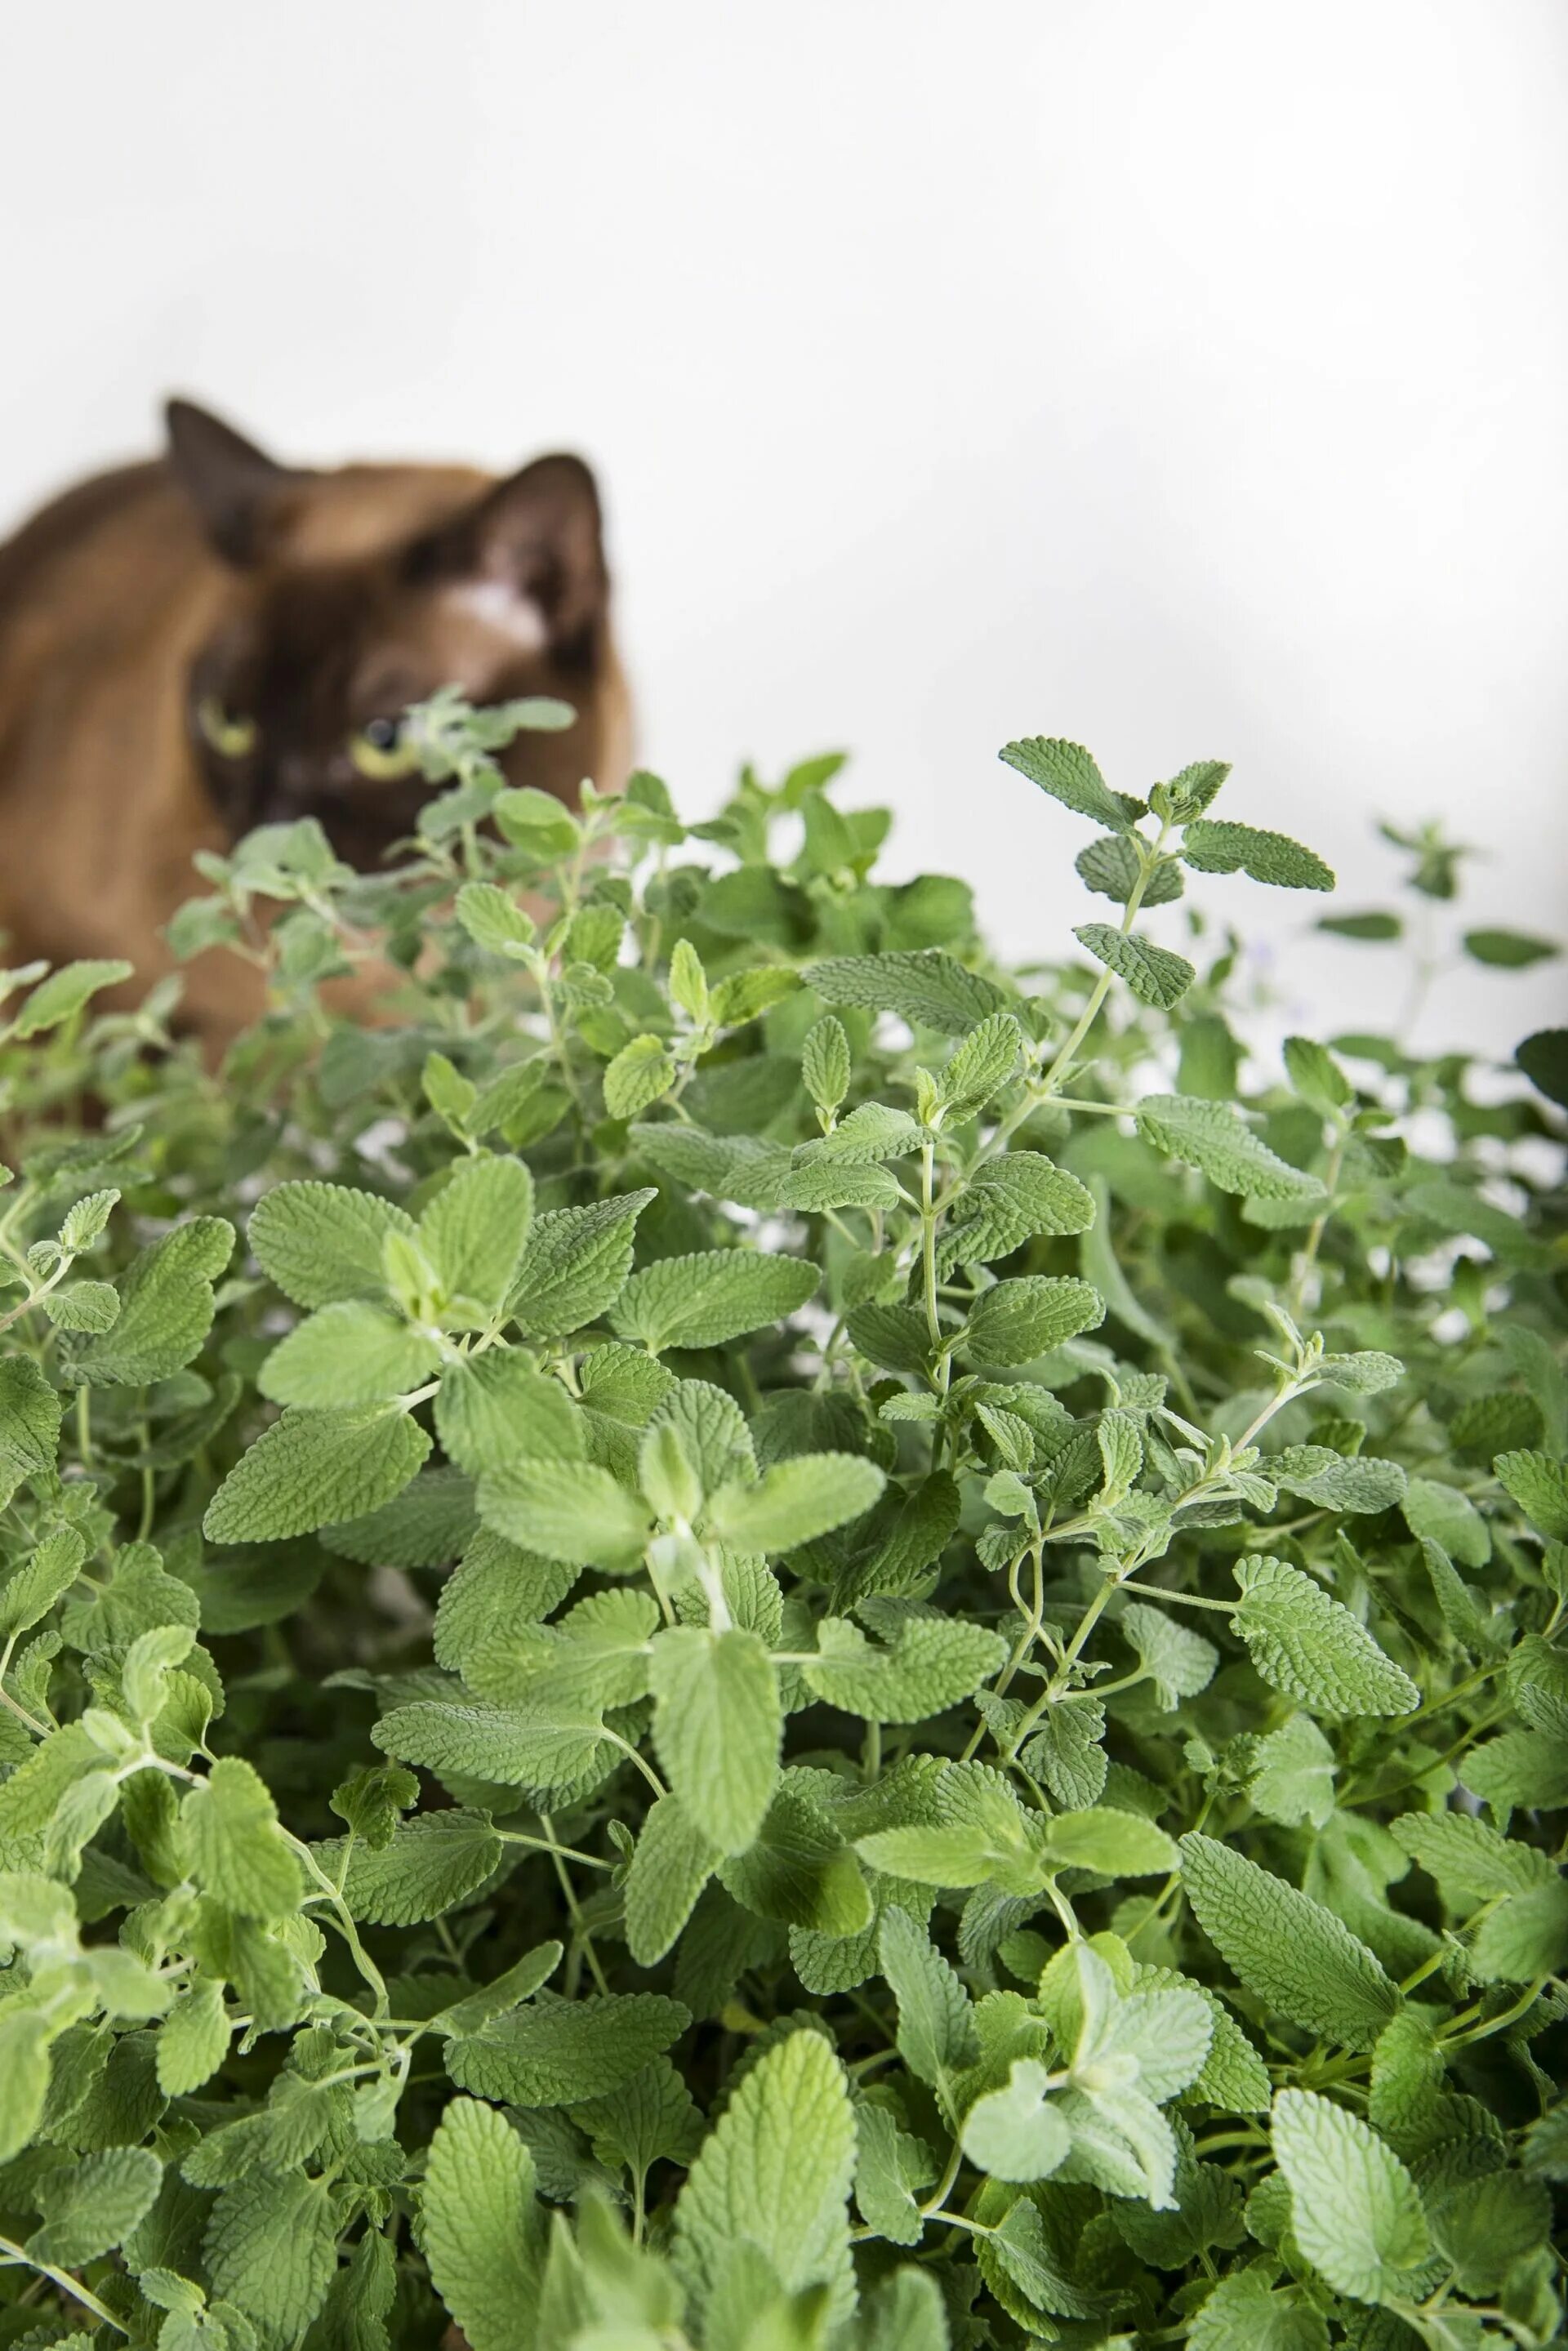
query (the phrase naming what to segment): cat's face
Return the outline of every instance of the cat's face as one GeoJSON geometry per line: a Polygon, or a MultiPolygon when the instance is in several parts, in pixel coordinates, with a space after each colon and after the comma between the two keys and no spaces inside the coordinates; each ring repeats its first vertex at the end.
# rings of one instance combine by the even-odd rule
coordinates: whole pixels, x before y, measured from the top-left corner
{"type": "Polygon", "coordinates": [[[591,475],[575,457],[546,457],[499,484],[456,468],[361,466],[316,475],[278,466],[206,413],[172,402],[170,462],[228,570],[219,616],[189,667],[186,724],[205,790],[231,839],[261,823],[317,817],[344,860],[370,870],[411,832],[417,810],[432,796],[402,735],[401,712],[444,684],[456,684],[477,704],[542,693],[570,702],[580,716],[570,730],[521,737],[504,758],[509,778],[573,801],[583,776],[612,789],[624,778],[624,693],[611,636],[599,507],[591,475]]]}

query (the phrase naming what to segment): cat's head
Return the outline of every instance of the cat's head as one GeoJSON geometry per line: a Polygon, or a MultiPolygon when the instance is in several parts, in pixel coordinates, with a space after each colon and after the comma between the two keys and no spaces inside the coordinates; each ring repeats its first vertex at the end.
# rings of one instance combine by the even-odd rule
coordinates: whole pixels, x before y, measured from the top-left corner
{"type": "Polygon", "coordinates": [[[432,796],[401,736],[400,713],[443,684],[456,684],[476,704],[545,694],[570,703],[580,716],[564,732],[520,736],[503,758],[509,778],[573,801],[584,776],[611,789],[622,781],[627,762],[626,695],[612,642],[599,500],[591,473],[575,456],[544,456],[505,480],[455,466],[360,465],[319,473],[281,465],[206,411],[179,400],[168,403],[169,465],[224,569],[212,619],[189,666],[187,726],[205,789],[231,838],[260,823],[316,816],[344,859],[369,870],[411,831],[416,810],[432,796]]]}

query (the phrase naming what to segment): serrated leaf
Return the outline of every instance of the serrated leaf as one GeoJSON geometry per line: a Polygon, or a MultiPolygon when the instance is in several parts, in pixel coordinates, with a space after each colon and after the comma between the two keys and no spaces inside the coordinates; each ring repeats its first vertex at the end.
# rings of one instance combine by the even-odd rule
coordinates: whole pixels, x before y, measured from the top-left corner
{"type": "Polygon", "coordinates": [[[1177,1095],[1152,1095],[1137,1103],[1135,1113],[1140,1131],[1155,1148],[1197,1167],[1220,1190],[1246,1198],[1285,1201],[1320,1201],[1323,1189],[1315,1178],[1289,1165],[1266,1146],[1228,1103],[1177,1095]]]}
{"type": "Polygon", "coordinates": [[[1092,757],[1082,747],[1059,738],[1036,737],[1010,741],[998,755],[1001,759],[1073,812],[1085,817],[1116,833],[1127,833],[1133,821],[1122,800],[1108,788],[1092,757]]]}
{"type": "Polygon", "coordinates": [[[767,2052],[745,2078],[692,2167],[676,2207],[673,2254],[676,2269],[699,2298],[710,2294],[739,2247],[754,2246],[778,2286],[792,2295],[821,2288],[823,2316],[830,2326],[839,2326],[853,2306],[854,2288],[849,2245],[848,2201],[855,2158],[855,2126],[844,2072],[822,2036],[802,2029],[767,2052]]]}
{"type": "Polygon", "coordinates": [[[1012,1152],[982,1166],[959,1196],[939,1246],[942,1263],[984,1263],[1009,1254],[1037,1235],[1063,1235],[1084,1231],[1095,1222],[1093,1196],[1080,1181],[1041,1155],[1031,1152],[1012,1152]]]}
{"type": "Polygon", "coordinates": [[[1001,990],[940,948],[919,951],[831,957],[809,966],[800,977],[828,1004],[893,1012],[915,1027],[927,1027],[948,1035],[962,1036],[993,1013],[1010,1008],[1001,990]]]}
{"type": "Polygon", "coordinates": [[[1186,863],[1207,872],[1244,872],[1257,882],[1281,887],[1330,892],[1335,885],[1334,872],[1316,854],[1283,834],[1229,821],[1198,819],[1186,827],[1182,854],[1186,863]]]}
{"type": "Polygon", "coordinates": [[[1186,958],[1132,934],[1123,932],[1108,925],[1092,924],[1076,927],[1074,936],[1100,962],[1124,980],[1139,1002],[1167,1010],[1182,998],[1196,977],[1196,969],[1186,958]]]}
{"type": "Polygon", "coordinates": [[[448,2043],[446,2068],[458,2086],[524,2107],[565,2105],[609,2092],[631,2078],[681,2037],[691,2019],[685,2007],[659,1994],[639,1993],[569,2001],[544,1995],[486,2023],[477,2033],[448,2043]]]}
{"type": "Polygon", "coordinates": [[[1052,1868],[1069,1867],[1089,1869],[1111,1877],[1134,1877],[1169,1871],[1178,1866],[1178,1851],[1169,1837],[1150,1822],[1134,1813],[1103,1805],[1053,1815],[1046,1824],[1045,1855],[1052,1868]]]}
{"type": "Polygon", "coordinates": [[[1520,1449],[1500,1455],[1493,1465],[1497,1478],[1531,1522],[1542,1535],[1554,1541],[1568,1541],[1568,1466],[1536,1449],[1520,1449]]]}
{"type": "Polygon", "coordinates": [[[228,1264],[235,1239],[234,1227],[222,1217],[200,1217],[177,1227],[140,1252],[115,1283],[120,1308],[110,1325],[98,1333],[68,1333],[61,1350],[61,1373],[71,1385],[135,1385],[162,1380],[183,1368],[198,1351],[211,1328],[214,1310],[213,1283],[228,1264]]]}
{"type": "Polygon", "coordinates": [[[133,965],[121,959],[87,959],[68,963],[53,972],[28,994],[12,1021],[12,1034],[24,1040],[63,1024],[84,1008],[95,993],[133,977],[133,965]]]}
{"type": "Polygon", "coordinates": [[[382,1289],[382,1243],[389,1231],[413,1235],[413,1220],[393,1203],[357,1189],[313,1181],[279,1184],[261,1198],[252,1215],[247,1236],[250,1249],[272,1280],[296,1303],[313,1309],[359,1296],[380,1294],[382,1289]]]}
{"type": "Polygon", "coordinates": [[[167,2097],[183,2096],[200,2089],[214,2074],[228,2050],[232,2029],[225,2007],[223,1984],[204,1979],[195,1981],[166,2017],[158,2035],[156,2060],[159,2086],[167,2097]]]}
{"type": "Polygon", "coordinates": [[[446,1364],[434,1407],[437,1431],[446,1455],[472,1476],[503,1468],[521,1458],[580,1459],[586,1450],[586,1425],[558,1381],[542,1376],[525,1355],[512,1349],[497,1348],[446,1364]]]}
{"type": "Polygon", "coordinates": [[[279,1823],[271,1793],[250,1764],[239,1757],[224,1757],[213,1765],[204,1781],[189,1791],[181,1808],[179,1836],[183,1863],[196,1884],[241,1917],[267,1919],[287,1916],[298,1909],[304,1889],[299,1862],[279,1823]]]}
{"type": "Polygon", "coordinates": [[[687,1820],[721,1854],[740,1854],[754,1844],[778,1782],[782,1719],[776,1672],[758,1635],[739,1628],[717,1632],[696,1626],[676,1626],[659,1635],[653,1646],[651,1678],[656,1703],[653,1728],[655,1748],[687,1820]]]}
{"type": "Polygon", "coordinates": [[[1285,2019],[1354,2051],[1368,2050],[1398,2008],[1399,1993],[1375,1956],[1332,1912],[1235,1850],[1207,1836],[1190,1833],[1180,1840],[1184,1889],[1200,1926],[1245,1986],[1285,2019]]]}
{"type": "Polygon", "coordinates": [[[631,1277],[616,1303],[612,1322],[620,1337],[642,1342],[652,1353],[718,1345],[798,1311],[820,1286],[819,1270],[794,1259],[734,1249],[659,1259],[631,1277]]]}
{"type": "Polygon", "coordinates": [[[389,1399],[418,1385],[441,1361],[435,1342],[374,1301],[361,1299],[339,1301],[309,1316],[275,1347],[256,1377],[259,1392],[278,1404],[317,1407],[355,1406],[389,1399]]]}
{"type": "Polygon", "coordinates": [[[883,1917],[879,1943],[883,1971],[898,2003],[898,2048],[915,2076],[934,2088],[941,2088],[954,2074],[974,2063],[979,2053],[973,2012],[967,1993],[948,1962],[935,1950],[923,1926],[900,1908],[890,1908],[883,1917]]]}
{"type": "Polygon", "coordinates": [[[257,2170],[219,2195],[207,2223],[203,2245],[207,2270],[214,2291],[244,2310],[269,2343],[288,2344],[301,2335],[323,2304],[336,2264],[336,2223],[326,2183],[297,2172],[292,2178],[257,2170]]]}
{"type": "Polygon", "coordinates": [[[1428,2252],[1429,2239],[1419,2194],[1404,2164],[1367,2124],[1341,2105],[1313,2093],[1286,2088],[1274,2102],[1271,2133],[1276,2157],[1291,2189],[1292,2234],[1302,2253],[1335,2290],[1363,2303],[1382,2303],[1402,2293],[1428,2252]]]}
{"type": "Polygon", "coordinates": [[[671,1087],[678,1072],[675,1061],[660,1038],[647,1033],[633,1039],[614,1056],[603,1074],[604,1107],[610,1118],[626,1120],[636,1118],[671,1087]]]}
{"type": "Polygon", "coordinates": [[[28,2254],[64,2269],[78,2269],[125,2241],[150,2209],[162,2183],[162,2168],[156,2155],[139,2147],[116,2147],[82,2156],[46,2183],[46,2220],[27,2241],[28,2254]]]}
{"type": "Polygon", "coordinates": [[[757,1481],[727,1484],[714,1494],[708,1507],[708,1519],[719,1539],[737,1551],[780,1552],[799,1547],[863,1514],[880,1498],[885,1484],[884,1474],[862,1457],[842,1454],[807,1454],[773,1465],[757,1481]]]}
{"type": "Polygon", "coordinates": [[[649,1187],[580,1207],[553,1211],[535,1217],[523,1248],[509,1303],[519,1328],[528,1337],[550,1338],[570,1334],[598,1320],[618,1299],[631,1270],[637,1218],[657,1194],[649,1187]]]}
{"type": "Polygon", "coordinates": [[[1105,1311],[1103,1300],[1088,1283],[1071,1278],[1032,1276],[998,1282],[983,1292],[972,1309],[957,1345],[966,1360],[986,1366],[1006,1367],[1024,1364],[1088,1330],[1098,1327],[1105,1311]]]}
{"type": "Polygon", "coordinates": [[[1166,1614],[1140,1602],[1126,1604],[1117,1621],[1119,1628],[1150,1677],[1157,1702],[1168,1711],[1182,1698],[1200,1694],[1211,1681],[1219,1659],[1213,1644],[1166,1614]]]}
{"type": "Polygon", "coordinates": [[[486,1814],[456,1808],[422,1814],[398,1823],[387,1844],[377,1850],[359,1838],[349,1854],[346,1876],[342,1872],[343,1844],[341,1839],[314,1848],[318,1864],[343,1886],[343,1898],[355,1919],[378,1926],[407,1926],[441,1917],[492,1878],[507,1852],[486,1814]]]}
{"type": "Polygon", "coordinates": [[[210,1541],[224,1542],[272,1541],[361,1517],[386,1505],[412,1481],[432,1447],[428,1435],[403,1411],[385,1406],[337,1411],[291,1406],[258,1439],[228,1474],[207,1509],[202,1525],[210,1541]]]}
{"type": "Polygon", "coordinates": [[[1421,1702],[1418,1688],[1346,1609],[1330,1598],[1312,1578],[1274,1557],[1263,1556],[1239,1562],[1234,1574],[1243,1595],[1232,1619],[1260,1674],[1274,1687],[1302,1701],[1341,1714],[1396,1715],[1412,1712],[1421,1702]]]}
{"type": "Polygon", "coordinates": [[[1033,2058],[1014,2060],[1005,2086],[981,2096],[970,2109],[963,2126],[963,2147],[971,2161],[996,2179],[1016,2182],[1030,2182],[1047,2177],[1063,2163],[1072,2144],[1070,2125],[1050,2100],[1051,2078],[1047,2067],[1033,2058]]]}
{"type": "Polygon", "coordinates": [[[486,1524],[524,1547],[571,1563],[622,1565],[641,1552],[652,1531],[650,1514],[641,1499],[622,1487],[610,1471],[579,1460],[537,1458],[485,1473],[478,1484],[478,1508],[486,1524]]]}
{"type": "MultiPolygon", "coordinates": [[[[1001,1667],[1007,1644],[986,1627],[938,1615],[910,1614],[887,1621],[892,1645],[879,1649],[846,1619],[826,1618],[818,1626],[818,1655],[800,1669],[808,1686],[825,1701],[874,1722],[916,1721],[953,1707],[1001,1667]]],[[[872,1614],[873,1603],[865,1603],[864,1614],[872,1614]]]]}
{"type": "Polygon", "coordinates": [[[444,1312],[442,1319],[455,1329],[482,1328],[509,1295],[532,1217],[533,1183],[528,1167],[518,1158],[481,1155],[464,1159],[424,1210],[417,1229],[417,1242],[434,1271],[446,1300],[464,1302],[463,1310],[444,1312]]]}
{"type": "Polygon", "coordinates": [[[718,1850],[695,1825],[674,1794],[656,1799],[643,1821],[626,1882],[625,1907],[628,1945],[633,1959],[643,1967],[653,1966],[674,1945],[718,1859],[718,1850]]]}
{"type": "Polygon", "coordinates": [[[830,1013],[816,1022],[804,1039],[801,1049],[801,1075],[815,1105],[831,1114],[837,1110],[848,1092],[852,1075],[852,1062],[848,1037],[841,1022],[830,1013]]]}
{"type": "Polygon", "coordinates": [[[1396,1462],[1367,1456],[1346,1457],[1325,1446],[1296,1445],[1267,1458],[1264,1473],[1283,1490],[1329,1509],[1369,1515],[1390,1508],[1405,1498],[1407,1482],[1404,1469],[1396,1462]]]}
{"type": "Polygon", "coordinates": [[[85,1540],[75,1528],[63,1524],[51,1529],[26,1561],[16,1568],[0,1592],[0,1635],[12,1636],[29,1630],[43,1619],[75,1582],[87,1554],[85,1540]]]}

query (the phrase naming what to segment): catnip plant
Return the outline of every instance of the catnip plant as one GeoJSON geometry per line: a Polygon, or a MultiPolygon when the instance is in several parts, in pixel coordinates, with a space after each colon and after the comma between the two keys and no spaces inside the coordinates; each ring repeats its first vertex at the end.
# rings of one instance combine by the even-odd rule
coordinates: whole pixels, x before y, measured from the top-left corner
{"type": "MultiPolygon", "coordinates": [[[[559,705],[475,710],[447,693],[410,716],[434,795],[395,871],[354,874],[313,823],[265,827],[217,859],[172,929],[177,953],[238,953],[267,973],[269,1010],[214,1075],[172,1031],[178,988],[95,1018],[109,963],[8,975],[3,1037],[0,1374],[0,2346],[216,2351],[956,2351],[1033,2342],[1243,2351],[1545,2346],[1561,2321],[1551,2193],[1565,2175],[1568,1704],[1562,1031],[1535,1034],[1508,1078],[1379,1032],[1247,1054],[1239,940],[1178,906],[1188,869],[1280,893],[1333,885],[1311,850],[1217,811],[1228,769],[1204,761],[1134,798],[1065,741],[1009,743],[1027,854],[1071,854],[1097,906],[1063,959],[1009,975],[984,947],[963,882],[875,879],[887,814],[838,804],[836,757],[741,783],[717,819],[688,827],[653,775],[577,811],[505,783],[494,753],[559,705]],[[335,1013],[333,982],[380,971],[379,1023],[335,1013]]],[[[1461,854],[1430,831],[1402,841],[1427,917],[1456,895],[1461,854]]],[[[1393,963],[1402,918],[1379,910],[1324,923],[1393,963]]],[[[1543,946],[1495,929],[1468,935],[1480,961],[1528,965],[1543,946]]]]}

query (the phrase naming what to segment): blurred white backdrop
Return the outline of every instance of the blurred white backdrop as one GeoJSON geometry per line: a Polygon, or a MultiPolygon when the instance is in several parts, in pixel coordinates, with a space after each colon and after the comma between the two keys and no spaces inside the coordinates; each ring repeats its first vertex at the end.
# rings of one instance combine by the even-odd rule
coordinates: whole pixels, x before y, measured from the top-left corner
{"type": "MultiPolygon", "coordinates": [[[[146,0],[135,9],[33,10],[10,25],[4,196],[8,325],[0,524],[75,474],[151,445],[156,400],[183,388],[295,457],[454,455],[508,466],[549,445],[581,448],[605,484],[645,759],[708,808],[744,754],[776,770],[808,750],[852,746],[858,797],[895,804],[901,866],[962,869],[1009,948],[1051,952],[1085,909],[1070,865],[1082,830],[993,759],[1007,737],[1040,730],[1086,740],[1125,789],[1207,755],[1236,761],[1228,813],[1301,833],[1342,869],[1347,906],[1385,897],[1393,855],[1367,847],[1373,817],[1443,815],[1459,836],[1490,841],[1467,918],[1557,927],[1568,838],[1568,11],[1540,0],[801,0],[742,8],[720,1],[275,0],[264,10],[146,0]]],[[[1385,952],[1309,943],[1312,904],[1237,882],[1223,890],[1269,937],[1292,1007],[1355,1027],[1392,1010],[1385,952]]],[[[1562,964],[1517,977],[1461,971],[1438,987],[1425,1030],[1500,1046],[1564,1008],[1562,964]]]]}

